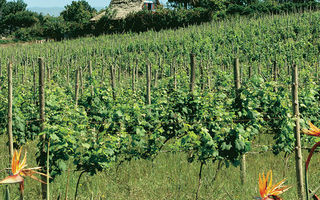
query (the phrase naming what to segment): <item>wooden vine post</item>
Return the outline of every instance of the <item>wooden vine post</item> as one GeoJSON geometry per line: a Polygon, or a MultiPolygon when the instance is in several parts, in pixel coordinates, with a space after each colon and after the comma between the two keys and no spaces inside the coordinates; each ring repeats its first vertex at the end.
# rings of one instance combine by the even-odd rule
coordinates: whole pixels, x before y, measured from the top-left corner
{"type": "MultiPolygon", "coordinates": [[[[234,60],[234,78],[235,84],[236,96],[235,103],[236,101],[236,106],[240,106],[241,101],[240,96],[241,79],[240,74],[240,67],[239,60],[240,59],[236,58],[234,60]]],[[[240,180],[242,185],[244,185],[246,181],[246,156],[244,153],[241,157],[240,168],[240,180]]]]}
{"type": "Polygon", "coordinates": [[[75,106],[77,107],[78,106],[78,102],[79,90],[79,69],[76,70],[75,85],[75,106]]]}
{"type": "Polygon", "coordinates": [[[236,103],[239,104],[240,102],[240,95],[239,91],[241,86],[240,75],[240,71],[239,60],[240,59],[236,58],[234,60],[234,79],[235,83],[236,95],[236,103]]]}
{"type": "Polygon", "coordinates": [[[135,71],[136,75],[134,76],[136,77],[135,80],[137,84],[138,82],[139,78],[138,80],[139,76],[139,72],[138,59],[136,59],[136,67],[135,71]]]}
{"type": "MultiPolygon", "coordinates": [[[[40,121],[40,132],[42,133],[45,129],[45,78],[45,71],[43,58],[39,58],[38,60],[39,68],[39,101],[40,121]]],[[[40,150],[40,166],[44,167],[46,165],[47,159],[46,161],[47,156],[46,145],[46,138],[47,140],[46,134],[43,134],[40,139],[42,143],[42,146],[40,150]]],[[[41,179],[44,183],[43,183],[41,183],[42,195],[42,199],[49,199],[49,182],[47,182],[47,178],[45,176],[41,176],[41,179]],[[48,183],[46,184],[48,185],[44,184],[45,183],[48,183]]],[[[43,171],[43,173],[48,174],[48,171],[43,171]]],[[[49,166],[47,164],[47,170],[49,170],[49,166]]]]}
{"type": "Polygon", "coordinates": [[[146,90],[146,103],[147,105],[151,105],[151,66],[152,65],[148,64],[146,66],[146,87],[147,85],[146,90]]]}
{"type": "Polygon", "coordinates": [[[0,77],[2,77],[2,66],[0,61],[0,77]]]}
{"type": "MultiPolygon", "coordinates": [[[[19,77],[18,76],[18,65],[15,65],[14,72],[15,78],[19,77]]],[[[16,63],[16,62],[17,61],[13,62],[16,63]]]]}
{"type": "Polygon", "coordinates": [[[33,80],[33,91],[34,99],[34,103],[35,105],[37,101],[36,98],[36,93],[37,89],[36,78],[36,71],[35,64],[33,61],[32,66],[33,80]]]}
{"type": "Polygon", "coordinates": [[[176,91],[177,87],[177,74],[176,65],[174,65],[174,70],[173,68],[174,72],[174,88],[176,91]]]}
{"type": "Polygon", "coordinates": [[[298,69],[297,65],[294,64],[292,70],[292,103],[295,122],[295,129],[294,127],[295,135],[295,151],[296,169],[297,185],[297,189],[298,195],[300,200],[304,200],[305,198],[304,192],[303,173],[302,161],[301,144],[300,135],[299,112],[298,90],[298,69]]]}
{"type": "Polygon", "coordinates": [[[92,64],[92,63],[90,60],[89,64],[89,68],[90,82],[91,95],[93,98],[94,94],[93,79],[92,64]]]}
{"type": "Polygon", "coordinates": [[[158,77],[158,70],[155,70],[154,77],[154,87],[157,87],[158,77]]]}
{"type": "Polygon", "coordinates": [[[13,99],[12,92],[13,94],[12,81],[12,64],[13,63],[9,62],[8,67],[8,126],[7,130],[9,143],[9,157],[10,163],[13,156],[13,142],[12,125],[12,105],[13,99]]]}
{"type": "Polygon", "coordinates": [[[163,68],[161,58],[161,57],[160,55],[158,61],[158,65],[160,68],[160,73],[159,78],[162,79],[163,77],[163,68]]]}
{"type": "Polygon", "coordinates": [[[72,62],[71,58],[70,60],[70,64],[68,65],[67,66],[67,85],[69,85],[69,78],[70,74],[69,76],[70,72],[70,66],[72,62]]]}
{"type": "Polygon", "coordinates": [[[25,62],[23,66],[22,76],[22,80],[21,81],[23,85],[24,83],[26,70],[25,62]]]}
{"type": "MultiPolygon", "coordinates": [[[[316,81],[320,80],[319,79],[319,75],[318,72],[319,74],[318,70],[320,63],[320,59],[316,65],[316,81]]],[[[1,65],[0,67],[0,72],[1,70],[1,65]]],[[[1,71],[0,73],[0,78],[1,76],[1,71]]]]}
{"type": "Polygon", "coordinates": [[[132,90],[134,94],[135,92],[135,74],[136,76],[135,71],[135,67],[133,64],[132,69],[132,90]]]}
{"type": "Polygon", "coordinates": [[[287,73],[289,77],[290,75],[290,66],[287,61],[286,59],[285,61],[285,65],[287,68],[287,73]]]}
{"type": "Polygon", "coordinates": [[[200,67],[199,65],[200,69],[200,74],[201,80],[200,78],[201,87],[201,91],[204,91],[205,87],[205,83],[204,78],[205,80],[204,73],[204,69],[203,64],[201,59],[200,63],[200,67]]]}
{"type": "Polygon", "coordinates": [[[118,88],[120,88],[121,82],[121,74],[122,72],[120,64],[117,69],[118,69],[118,88]]]}
{"type": "Polygon", "coordinates": [[[47,69],[47,82],[50,82],[51,80],[51,70],[48,64],[47,69]]]}
{"type": "Polygon", "coordinates": [[[273,63],[273,81],[275,81],[275,83],[278,79],[278,72],[277,63],[275,60],[273,63]]]}
{"type": "MultiPolygon", "coordinates": [[[[196,54],[192,53],[190,55],[190,92],[192,96],[195,88],[196,70],[195,59],[195,55],[196,54]]],[[[202,183],[202,170],[205,163],[202,161],[201,160],[200,167],[198,177],[198,186],[196,192],[195,199],[198,200],[199,198],[200,190],[202,183]]]]}
{"type": "Polygon", "coordinates": [[[195,84],[195,77],[196,79],[195,70],[196,70],[195,67],[195,54],[191,53],[190,56],[190,68],[191,66],[190,71],[191,69],[190,73],[191,71],[190,76],[190,92],[192,93],[194,92],[195,84]]]}
{"type": "Polygon", "coordinates": [[[79,73],[80,87],[80,95],[84,94],[83,93],[84,88],[83,83],[83,71],[82,67],[79,67],[79,73]]]}
{"type": "Polygon", "coordinates": [[[209,90],[211,90],[211,72],[209,67],[207,64],[206,68],[207,74],[207,85],[209,90]]]}
{"type": "Polygon", "coordinates": [[[105,61],[103,61],[103,65],[101,67],[101,80],[100,84],[102,85],[104,82],[104,71],[105,61]]]}
{"type": "Polygon", "coordinates": [[[111,64],[110,66],[110,70],[111,82],[112,90],[113,100],[116,100],[115,85],[115,71],[113,66],[111,64]]]}

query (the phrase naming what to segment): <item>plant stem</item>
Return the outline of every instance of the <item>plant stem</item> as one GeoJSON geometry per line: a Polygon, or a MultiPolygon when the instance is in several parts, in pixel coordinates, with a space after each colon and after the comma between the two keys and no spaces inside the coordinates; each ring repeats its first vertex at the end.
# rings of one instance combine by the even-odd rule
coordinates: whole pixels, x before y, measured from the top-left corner
{"type": "Polygon", "coordinates": [[[82,171],[79,176],[76,187],[75,197],[74,200],[76,200],[77,199],[78,189],[80,181],[80,180],[82,176],[86,171],[82,171]]]}
{"type": "Polygon", "coordinates": [[[202,181],[202,171],[204,163],[202,161],[200,167],[199,175],[198,178],[199,176],[198,182],[198,186],[196,194],[196,200],[198,200],[200,190],[202,181]]]}

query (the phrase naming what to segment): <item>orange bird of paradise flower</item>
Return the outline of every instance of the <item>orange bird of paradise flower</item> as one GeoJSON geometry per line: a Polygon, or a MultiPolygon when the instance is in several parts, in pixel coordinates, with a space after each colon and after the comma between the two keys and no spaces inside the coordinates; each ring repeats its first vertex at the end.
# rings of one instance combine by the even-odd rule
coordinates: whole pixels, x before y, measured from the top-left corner
{"type": "Polygon", "coordinates": [[[315,136],[319,137],[320,135],[320,129],[315,126],[309,121],[310,130],[309,128],[309,130],[305,129],[302,130],[304,134],[310,135],[311,136],[315,136]]]}
{"type": "Polygon", "coordinates": [[[283,200],[277,195],[279,195],[288,190],[291,187],[285,186],[283,185],[285,181],[285,179],[274,185],[272,185],[272,171],[270,170],[267,174],[267,176],[265,176],[263,172],[262,177],[260,173],[259,176],[259,187],[260,197],[255,198],[255,199],[262,200],[283,200]],[[270,177],[270,182],[269,180],[270,177]]]}
{"type": "MultiPolygon", "coordinates": [[[[308,178],[307,174],[309,165],[310,162],[314,152],[317,147],[320,146],[320,142],[317,142],[311,149],[305,164],[305,179],[306,189],[307,199],[309,195],[308,182],[308,178]]],[[[320,129],[315,126],[309,121],[309,123],[310,129],[304,129],[301,131],[305,134],[312,136],[320,137],[320,129]]],[[[312,197],[313,199],[320,200],[315,193],[312,197]]]]}
{"type": "Polygon", "coordinates": [[[31,168],[25,169],[26,165],[27,166],[26,162],[26,158],[27,152],[25,152],[25,155],[22,161],[21,160],[21,153],[22,149],[20,149],[20,151],[15,150],[14,154],[12,158],[11,169],[12,175],[11,175],[0,181],[0,184],[10,184],[19,183],[20,185],[20,192],[23,193],[24,189],[24,177],[28,176],[29,177],[42,183],[47,184],[34,176],[34,174],[38,174],[43,176],[47,176],[47,175],[37,171],[35,171],[41,169],[41,167],[31,168]]]}
{"type": "MultiPolygon", "coordinates": [[[[305,129],[302,130],[303,133],[308,135],[313,136],[320,137],[320,129],[315,126],[309,121],[310,130],[309,128],[309,130],[305,129]]],[[[307,171],[311,158],[315,150],[320,144],[320,142],[319,142],[315,144],[312,148],[308,156],[306,163],[306,171],[307,171]]]]}

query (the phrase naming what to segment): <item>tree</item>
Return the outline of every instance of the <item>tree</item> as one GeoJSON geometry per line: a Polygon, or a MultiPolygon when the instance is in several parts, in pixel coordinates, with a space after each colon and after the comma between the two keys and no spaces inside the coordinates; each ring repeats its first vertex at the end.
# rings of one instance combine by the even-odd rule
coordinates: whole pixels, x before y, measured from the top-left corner
{"type": "MultiPolygon", "coordinates": [[[[24,17],[22,13],[19,16],[15,17],[17,13],[26,11],[27,4],[22,1],[24,0],[21,0],[6,2],[6,0],[0,0],[0,33],[10,33],[14,30],[16,30],[15,26],[24,27],[24,24],[29,23],[31,21],[29,19],[28,22],[24,23],[22,19],[22,21],[20,19],[24,17]],[[21,26],[21,22],[22,24],[22,26],[21,26]]],[[[25,19],[29,17],[30,17],[30,13],[27,13],[27,15],[25,19]]]]}
{"type": "MultiPolygon", "coordinates": [[[[184,7],[185,9],[192,8],[197,8],[201,7],[207,9],[209,9],[213,11],[217,11],[224,10],[226,7],[227,0],[168,0],[169,4],[173,7],[178,8],[184,7]]],[[[242,1],[240,0],[234,0],[237,1],[242,1]]]]}
{"type": "Polygon", "coordinates": [[[194,0],[192,4],[194,8],[195,7],[200,7],[209,9],[213,11],[218,11],[225,10],[226,8],[226,2],[228,1],[224,0],[195,0],[195,2],[194,0]]]}
{"type": "Polygon", "coordinates": [[[31,27],[32,26],[39,21],[36,13],[29,11],[22,11],[14,14],[10,14],[5,16],[3,21],[5,25],[12,27],[14,27],[14,29],[21,28],[31,27]]]}
{"type": "Polygon", "coordinates": [[[0,17],[1,19],[2,13],[3,8],[6,4],[6,0],[0,0],[0,17]]]}
{"type": "Polygon", "coordinates": [[[49,38],[53,38],[59,40],[63,39],[67,31],[67,26],[64,20],[60,17],[54,17],[48,16],[46,17],[45,18],[42,26],[43,28],[43,33],[45,37],[49,38]]]}
{"type": "Polygon", "coordinates": [[[97,10],[93,8],[84,0],[80,0],[82,1],[72,1],[71,5],[69,5],[65,6],[65,10],[61,12],[60,16],[61,15],[65,21],[71,22],[82,23],[86,23],[95,15],[96,11],[97,10]]]}
{"type": "Polygon", "coordinates": [[[186,9],[189,7],[187,6],[191,4],[191,1],[189,0],[168,0],[168,2],[170,5],[171,6],[176,8],[183,7],[186,9]]]}
{"type": "MultiPolygon", "coordinates": [[[[3,4],[3,10],[2,8],[3,16],[4,17],[10,14],[16,14],[17,12],[26,11],[27,4],[22,0],[19,0],[15,1],[11,1],[3,4]]],[[[4,1],[2,0],[0,0],[0,1],[4,1]]]]}

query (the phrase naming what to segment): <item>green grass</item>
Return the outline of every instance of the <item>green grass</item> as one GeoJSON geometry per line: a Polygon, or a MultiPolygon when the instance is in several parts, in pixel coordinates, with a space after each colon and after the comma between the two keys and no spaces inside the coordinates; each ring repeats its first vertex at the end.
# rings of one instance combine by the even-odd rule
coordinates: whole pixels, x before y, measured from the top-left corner
{"type": "MultiPolygon", "coordinates": [[[[92,177],[85,173],[81,180],[79,190],[78,199],[115,199],[119,200],[124,199],[140,200],[179,199],[195,199],[195,195],[197,188],[200,163],[189,163],[186,161],[187,155],[183,153],[161,153],[154,161],[136,160],[122,164],[117,171],[115,166],[92,177]]],[[[294,155],[290,156],[287,170],[284,166],[283,153],[275,157],[270,151],[260,154],[251,153],[247,155],[247,178],[245,186],[240,185],[240,177],[239,167],[223,167],[219,173],[215,182],[211,182],[216,171],[217,163],[207,163],[204,167],[203,171],[202,186],[200,192],[200,199],[215,199],[228,200],[226,199],[242,200],[251,199],[259,194],[258,187],[258,174],[272,169],[275,183],[286,177],[288,185],[293,187],[281,197],[291,200],[298,199],[296,193],[296,183],[294,155]]],[[[50,185],[51,191],[51,198],[56,199],[61,195],[60,199],[64,199],[67,183],[68,171],[56,178],[54,182],[50,185]]],[[[27,178],[25,182],[25,199],[40,199],[40,184],[33,180],[27,178]]],[[[320,171],[317,167],[320,160],[320,156],[316,154],[311,163],[310,168],[309,183],[311,188],[315,188],[320,184],[319,179],[320,171]]],[[[0,138],[0,169],[8,167],[8,163],[7,148],[5,144],[7,137],[3,135],[0,138]]],[[[74,199],[76,182],[80,172],[75,172],[71,164],[68,199],[74,199]]],[[[35,149],[35,144],[29,144],[24,147],[28,152],[28,167],[32,167],[37,166],[34,159],[35,149]]],[[[10,190],[12,199],[18,199],[18,185],[11,185],[10,190]]],[[[270,136],[262,136],[261,143],[266,144],[272,141],[270,136]]],[[[5,185],[0,185],[1,198],[5,190],[5,185]]],[[[0,178],[4,178],[7,175],[2,171],[0,178]]],[[[308,153],[304,150],[304,161],[308,153]]]]}

